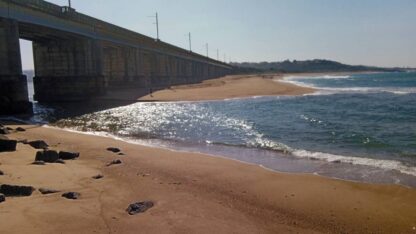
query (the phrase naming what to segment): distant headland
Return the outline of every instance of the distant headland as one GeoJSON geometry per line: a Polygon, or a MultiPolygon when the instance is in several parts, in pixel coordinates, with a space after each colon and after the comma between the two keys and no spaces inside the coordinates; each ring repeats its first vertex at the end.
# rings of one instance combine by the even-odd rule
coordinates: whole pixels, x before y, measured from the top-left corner
{"type": "Polygon", "coordinates": [[[382,72],[402,72],[412,70],[416,70],[416,68],[407,68],[395,67],[389,68],[372,66],[358,65],[349,65],[334,61],[322,59],[316,59],[312,60],[303,60],[305,61],[293,60],[294,61],[287,60],[279,62],[253,62],[231,63],[235,68],[238,73],[252,73],[267,72],[292,73],[319,72],[363,72],[367,71],[382,72]]]}

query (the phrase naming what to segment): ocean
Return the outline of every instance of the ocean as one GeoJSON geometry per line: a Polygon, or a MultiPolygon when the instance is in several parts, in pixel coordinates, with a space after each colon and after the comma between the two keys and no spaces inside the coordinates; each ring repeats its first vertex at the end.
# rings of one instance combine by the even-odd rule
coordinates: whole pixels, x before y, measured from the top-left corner
{"type": "MultiPolygon", "coordinates": [[[[73,130],[114,137],[135,143],[182,151],[201,152],[259,165],[270,170],[292,173],[309,173],[341,179],[373,183],[399,184],[416,188],[416,72],[374,73],[343,75],[323,75],[291,76],[285,77],[283,81],[317,89],[316,93],[300,96],[287,96],[255,97],[217,101],[185,102],[168,102],[138,103],[76,116],[56,119],[49,125],[73,130]]],[[[46,121],[55,115],[56,109],[35,105],[34,121],[46,121]]]]}

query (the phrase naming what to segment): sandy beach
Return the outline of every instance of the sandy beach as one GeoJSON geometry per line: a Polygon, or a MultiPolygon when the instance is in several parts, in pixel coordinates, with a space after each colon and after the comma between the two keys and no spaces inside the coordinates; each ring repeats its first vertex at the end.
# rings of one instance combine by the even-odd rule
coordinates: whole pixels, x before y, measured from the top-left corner
{"type": "Polygon", "coordinates": [[[138,99],[142,101],[187,101],[210,100],[217,100],[255,96],[291,95],[300,95],[313,92],[315,90],[308,88],[302,87],[278,81],[283,78],[283,74],[271,74],[269,75],[241,75],[227,76],[222,78],[203,81],[202,83],[197,84],[174,86],[169,89],[160,90],[155,92],[151,95],[147,95],[138,99]]]}
{"type": "MultiPolygon", "coordinates": [[[[16,152],[0,152],[0,170],[5,173],[0,178],[0,184],[27,185],[36,188],[47,188],[61,191],[53,194],[43,195],[37,190],[29,197],[7,197],[5,202],[0,203],[0,233],[233,233],[416,233],[416,189],[395,185],[381,185],[344,181],[308,174],[289,174],[270,171],[260,167],[218,157],[196,153],[178,152],[165,149],[148,147],[109,138],[71,132],[42,126],[8,124],[12,128],[22,127],[27,130],[23,132],[13,131],[6,135],[9,139],[24,140],[44,140],[50,145],[49,149],[80,152],[80,157],[75,160],[68,160],[65,164],[49,163],[45,165],[32,165],[37,150],[26,144],[18,143],[16,152]],[[129,204],[140,201],[152,201],[155,205],[146,212],[131,216],[125,211],[129,204]],[[69,200],[60,196],[65,192],[77,192],[81,194],[78,200],[69,200]],[[107,151],[107,147],[119,147],[125,156],[107,151]],[[113,159],[120,159],[122,164],[106,166],[113,159]],[[104,175],[102,179],[92,179],[97,174],[104,175]]],[[[274,81],[275,76],[243,78],[239,75],[204,82],[200,84],[174,87],[156,92],[140,100],[205,100],[268,95],[300,95],[314,90],[274,81]]]]}

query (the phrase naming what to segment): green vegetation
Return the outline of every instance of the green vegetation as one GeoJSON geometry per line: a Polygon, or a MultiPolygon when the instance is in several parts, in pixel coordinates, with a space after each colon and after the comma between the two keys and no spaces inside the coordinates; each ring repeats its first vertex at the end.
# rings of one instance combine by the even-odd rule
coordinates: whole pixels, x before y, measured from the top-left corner
{"type": "Polygon", "coordinates": [[[316,59],[312,60],[299,61],[295,60],[291,61],[290,60],[286,60],[282,62],[268,62],[252,63],[248,62],[238,63],[230,63],[234,66],[237,73],[251,73],[268,72],[291,73],[316,72],[349,72],[372,71],[388,72],[405,71],[410,69],[404,68],[386,68],[369,66],[357,65],[349,65],[343,64],[335,61],[316,59]]]}

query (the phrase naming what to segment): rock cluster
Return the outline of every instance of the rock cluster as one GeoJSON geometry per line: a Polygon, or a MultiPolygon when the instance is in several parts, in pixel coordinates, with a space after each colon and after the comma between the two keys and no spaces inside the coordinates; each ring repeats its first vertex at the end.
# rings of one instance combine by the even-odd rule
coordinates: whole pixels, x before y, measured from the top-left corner
{"type": "Polygon", "coordinates": [[[35,161],[41,161],[49,163],[60,163],[64,164],[65,162],[62,160],[71,160],[75,159],[79,157],[80,153],[76,152],[72,152],[62,151],[58,152],[54,150],[44,150],[42,151],[38,151],[36,154],[35,161]]]}
{"type": "MultiPolygon", "coordinates": [[[[58,151],[48,149],[49,145],[43,140],[38,140],[32,141],[22,140],[18,141],[9,139],[4,135],[9,133],[10,129],[5,127],[0,124],[0,152],[4,152],[15,151],[17,143],[27,144],[36,149],[41,151],[36,152],[35,161],[31,164],[38,165],[45,165],[45,163],[65,163],[65,160],[73,160],[79,158],[80,152],[58,151]]],[[[31,186],[12,185],[6,184],[0,184],[0,203],[5,201],[7,196],[31,196],[35,189],[31,186]]],[[[126,210],[128,214],[133,215],[145,212],[146,211],[154,206],[154,202],[150,201],[141,201],[130,204],[126,210]]],[[[61,196],[67,199],[75,200],[80,198],[81,194],[77,192],[64,192],[61,196]]],[[[44,195],[58,193],[61,191],[48,188],[39,188],[38,191],[44,195]]],[[[109,147],[107,150],[119,155],[125,155],[119,148],[109,147]]],[[[121,159],[114,159],[106,165],[108,166],[122,164],[121,159]]],[[[104,177],[102,174],[98,174],[92,177],[94,179],[100,179],[104,177]]],[[[19,127],[15,130],[21,132],[27,131],[24,128],[19,127]]],[[[0,176],[4,174],[0,169],[0,176]]]]}

